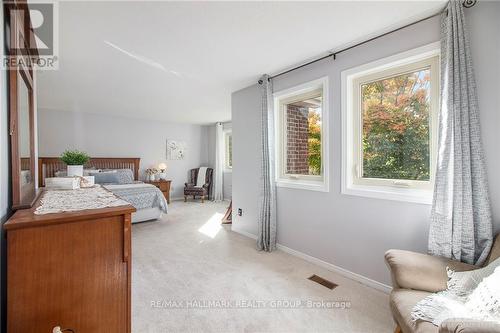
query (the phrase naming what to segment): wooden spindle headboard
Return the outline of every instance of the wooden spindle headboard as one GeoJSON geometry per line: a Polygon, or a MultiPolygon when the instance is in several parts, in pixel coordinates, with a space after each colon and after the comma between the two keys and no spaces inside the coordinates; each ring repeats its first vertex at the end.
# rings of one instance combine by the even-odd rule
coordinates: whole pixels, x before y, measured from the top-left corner
{"type": "MultiPolygon", "coordinates": [[[[84,166],[85,168],[108,169],[130,169],[133,171],[135,180],[139,180],[139,172],[140,158],[91,158],[89,162],[84,166]]],[[[43,187],[45,183],[45,178],[54,177],[56,172],[66,170],[66,165],[57,157],[39,157],[38,162],[38,172],[39,176],[38,179],[39,187],[43,187]]]]}

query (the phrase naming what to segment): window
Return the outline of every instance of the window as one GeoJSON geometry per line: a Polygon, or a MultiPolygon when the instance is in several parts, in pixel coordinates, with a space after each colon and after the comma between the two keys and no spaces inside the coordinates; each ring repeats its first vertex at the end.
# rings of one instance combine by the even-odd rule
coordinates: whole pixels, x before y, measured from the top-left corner
{"type": "Polygon", "coordinates": [[[307,189],[322,191],[328,191],[328,171],[327,164],[328,160],[327,149],[328,142],[327,137],[327,113],[324,106],[327,105],[327,78],[322,78],[288,90],[275,93],[274,100],[276,127],[276,173],[278,186],[307,189]]]}
{"type": "Polygon", "coordinates": [[[225,131],[224,137],[225,147],[225,169],[228,170],[232,170],[232,131],[225,131]]]}
{"type": "Polygon", "coordinates": [[[414,49],[415,55],[403,54],[365,66],[361,69],[348,70],[343,76],[343,81],[346,101],[344,113],[345,131],[343,193],[364,195],[398,200],[431,203],[437,143],[436,126],[439,104],[439,55],[437,51],[419,53],[414,49]]]}

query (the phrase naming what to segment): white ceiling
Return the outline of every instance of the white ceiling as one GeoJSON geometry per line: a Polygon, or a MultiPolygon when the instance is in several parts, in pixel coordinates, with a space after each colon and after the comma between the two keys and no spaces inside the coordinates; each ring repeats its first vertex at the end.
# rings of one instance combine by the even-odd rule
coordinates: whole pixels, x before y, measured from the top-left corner
{"type": "Polygon", "coordinates": [[[335,49],[402,25],[436,12],[443,7],[443,0],[431,1],[266,2],[61,2],[59,16],[60,69],[56,71],[39,71],[38,92],[39,108],[119,115],[130,117],[203,124],[231,119],[230,93],[255,83],[261,73],[275,73],[335,49]]]}

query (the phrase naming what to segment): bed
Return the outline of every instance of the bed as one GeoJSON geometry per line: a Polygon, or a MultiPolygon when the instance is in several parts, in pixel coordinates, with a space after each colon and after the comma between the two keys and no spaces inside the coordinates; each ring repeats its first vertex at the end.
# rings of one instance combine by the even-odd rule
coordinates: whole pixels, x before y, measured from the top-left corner
{"type": "MultiPolygon", "coordinates": [[[[163,213],[167,213],[168,207],[167,203],[163,194],[156,186],[144,183],[139,181],[139,170],[140,158],[91,158],[89,162],[85,165],[85,169],[110,170],[118,170],[127,175],[131,179],[121,182],[108,182],[102,183],[103,187],[112,192],[119,197],[133,205],[138,210],[132,216],[132,223],[156,220],[160,218],[163,213]]],[[[40,157],[38,165],[38,176],[39,187],[45,186],[45,179],[49,177],[56,177],[61,172],[66,171],[66,166],[59,158],[49,157],[40,157]]]]}

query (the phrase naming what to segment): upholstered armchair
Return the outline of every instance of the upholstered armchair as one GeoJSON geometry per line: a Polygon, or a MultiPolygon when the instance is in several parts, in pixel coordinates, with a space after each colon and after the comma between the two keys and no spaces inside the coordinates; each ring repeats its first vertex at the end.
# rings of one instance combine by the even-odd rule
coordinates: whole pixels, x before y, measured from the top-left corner
{"type": "Polygon", "coordinates": [[[202,204],[205,198],[209,198],[211,191],[212,180],[213,172],[212,168],[206,168],[205,183],[200,187],[196,187],[199,168],[191,169],[189,173],[189,182],[185,183],[184,194],[184,201],[187,202],[187,197],[192,195],[195,200],[197,196],[201,198],[202,204]]]}
{"type": "MultiPolygon", "coordinates": [[[[411,313],[414,306],[421,300],[432,293],[447,289],[447,279],[446,267],[458,271],[474,270],[479,267],[441,257],[401,250],[388,250],[385,259],[391,272],[393,284],[393,289],[390,296],[390,307],[397,327],[394,333],[500,333],[500,325],[490,322],[475,321],[459,318],[446,320],[438,327],[429,322],[423,321],[412,322],[411,313]]],[[[485,265],[490,263],[500,256],[500,235],[497,236],[485,265]]]]}

